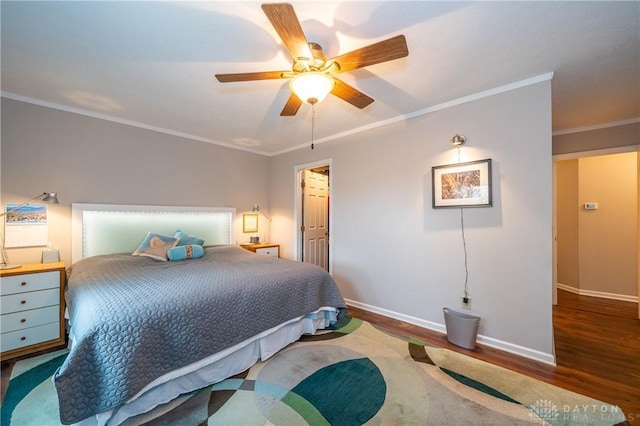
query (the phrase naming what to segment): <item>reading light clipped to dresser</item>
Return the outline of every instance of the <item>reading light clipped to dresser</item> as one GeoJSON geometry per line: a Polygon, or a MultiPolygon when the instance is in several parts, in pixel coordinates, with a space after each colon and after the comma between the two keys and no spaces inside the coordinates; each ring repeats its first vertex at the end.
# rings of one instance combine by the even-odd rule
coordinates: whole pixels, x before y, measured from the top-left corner
{"type": "Polygon", "coordinates": [[[0,271],[1,335],[1,357],[3,361],[15,357],[27,355],[44,350],[60,348],[65,344],[64,312],[65,308],[64,295],[64,289],[66,277],[64,262],[53,262],[52,263],[26,264],[20,267],[0,271]]]}

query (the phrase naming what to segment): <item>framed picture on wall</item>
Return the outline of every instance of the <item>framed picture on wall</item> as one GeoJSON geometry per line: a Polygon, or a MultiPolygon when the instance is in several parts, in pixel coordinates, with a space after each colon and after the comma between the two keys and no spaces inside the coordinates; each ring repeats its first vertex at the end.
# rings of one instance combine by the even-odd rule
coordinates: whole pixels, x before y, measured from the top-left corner
{"type": "Polygon", "coordinates": [[[492,207],[491,158],[476,161],[446,165],[432,167],[432,208],[486,207],[492,207]]]}
{"type": "Polygon", "coordinates": [[[41,246],[46,246],[48,241],[48,220],[47,222],[48,209],[45,204],[37,204],[31,203],[24,205],[20,203],[7,203],[3,213],[4,215],[4,248],[32,247],[41,246]]]}
{"type": "Polygon", "coordinates": [[[243,214],[243,233],[248,233],[257,232],[258,230],[258,214],[243,214]]]}

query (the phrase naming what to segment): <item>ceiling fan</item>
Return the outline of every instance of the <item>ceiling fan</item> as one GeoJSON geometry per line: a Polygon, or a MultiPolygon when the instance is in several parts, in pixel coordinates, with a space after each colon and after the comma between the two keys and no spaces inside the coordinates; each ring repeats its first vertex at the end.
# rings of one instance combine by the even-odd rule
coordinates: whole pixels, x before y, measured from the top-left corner
{"type": "Polygon", "coordinates": [[[292,70],[225,74],[214,75],[221,83],[275,79],[290,79],[290,88],[292,92],[280,115],[285,116],[294,116],[303,102],[314,104],[321,101],[329,92],[351,104],[359,108],[364,108],[375,100],[334,76],[336,74],[408,56],[408,50],[405,37],[401,35],[328,59],[320,45],[307,41],[296,14],[291,4],[285,3],[262,4],[262,9],[282,40],[293,60],[292,70]],[[324,86],[324,92],[317,94],[303,94],[305,83],[309,83],[316,88],[324,86]]]}

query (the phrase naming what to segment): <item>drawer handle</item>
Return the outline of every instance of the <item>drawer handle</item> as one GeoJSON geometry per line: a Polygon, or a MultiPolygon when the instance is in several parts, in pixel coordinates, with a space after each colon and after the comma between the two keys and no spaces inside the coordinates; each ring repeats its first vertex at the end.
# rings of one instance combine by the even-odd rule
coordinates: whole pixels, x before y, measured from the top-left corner
{"type": "Polygon", "coordinates": [[[24,286],[28,285],[27,284],[27,283],[28,282],[24,281],[19,285],[24,286]]]}
{"type": "Polygon", "coordinates": [[[23,335],[20,339],[21,341],[25,341],[26,339],[25,335],[24,337],[23,335]]]}
{"type": "Polygon", "coordinates": [[[24,323],[28,320],[24,318],[19,321],[22,323],[24,323]]]}
{"type": "Polygon", "coordinates": [[[19,303],[23,305],[27,303],[27,301],[25,300],[23,300],[19,303]]]}

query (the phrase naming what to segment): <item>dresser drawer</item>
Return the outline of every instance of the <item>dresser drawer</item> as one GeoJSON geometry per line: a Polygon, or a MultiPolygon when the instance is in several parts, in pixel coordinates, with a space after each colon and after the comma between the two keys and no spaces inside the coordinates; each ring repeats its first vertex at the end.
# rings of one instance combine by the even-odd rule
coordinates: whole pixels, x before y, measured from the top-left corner
{"type": "Polygon", "coordinates": [[[21,330],[1,334],[1,346],[3,352],[44,342],[60,338],[60,327],[58,322],[53,323],[42,325],[21,330]]]}
{"type": "Polygon", "coordinates": [[[3,277],[0,281],[0,294],[1,296],[12,294],[60,287],[60,273],[55,271],[35,273],[3,277]]]}
{"type": "Polygon", "coordinates": [[[3,361],[14,358],[26,356],[34,353],[57,349],[65,345],[65,335],[63,314],[65,307],[63,296],[66,279],[64,262],[54,262],[44,263],[25,264],[20,267],[0,270],[0,325],[1,333],[0,355],[3,361]]]}
{"type": "Polygon", "coordinates": [[[50,323],[58,323],[59,319],[59,305],[42,308],[29,310],[7,314],[1,316],[1,332],[4,333],[19,330],[26,328],[33,327],[50,323]]]}
{"type": "Polygon", "coordinates": [[[278,247],[270,247],[266,248],[259,248],[255,250],[255,253],[261,255],[269,256],[274,257],[278,257],[279,253],[278,247]]]}
{"type": "Polygon", "coordinates": [[[49,306],[58,306],[60,303],[60,290],[56,288],[56,289],[43,290],[18,294],[7,295],[0,298],[1,314],[7,314],[15,312],[33,309],[49,306]]]}

